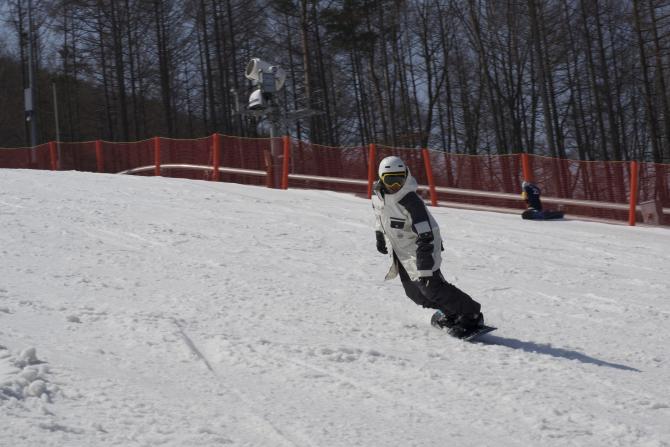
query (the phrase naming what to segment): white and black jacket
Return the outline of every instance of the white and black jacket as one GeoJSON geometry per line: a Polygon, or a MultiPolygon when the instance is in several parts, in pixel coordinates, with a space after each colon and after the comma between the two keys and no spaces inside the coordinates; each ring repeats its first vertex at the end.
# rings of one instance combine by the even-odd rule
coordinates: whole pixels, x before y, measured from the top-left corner
{"type": "Polygon", "coordinates": [[[376,185],[372,203],[376,219],[375,230],[383,232],[392,260],[392,265],[385,279],[391,279],[398,275],[398,270],[393,259],[393,253],[402,264],[411,279],[415,281],[422,277],[430,277],[432,273],[440,268],[441,260],[442,242],[438,225],[434,218],[428,211],[423,201],[417,194],[417,181],[408,173],[408,178],[402,188],[396,194],[385,193],[376,185]]]}

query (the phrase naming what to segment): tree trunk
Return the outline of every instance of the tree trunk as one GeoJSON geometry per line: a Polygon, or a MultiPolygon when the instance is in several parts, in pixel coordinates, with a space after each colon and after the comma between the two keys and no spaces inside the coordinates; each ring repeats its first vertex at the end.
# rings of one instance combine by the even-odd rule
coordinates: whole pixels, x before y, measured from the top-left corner
{"type": "Polygon", "coordinates": [[[172,111],[172,103],[171,99],[172,89],[170,79],[170,69],[171,63],[166,34],[166,30],[164,14],[164,5],[161,0],[155,0],[153,2],[159,66],[162,104],[163,112],[165,119],[165,123],[169,137],[174,137],[175,135],[172,111]]]}
{"type": "Polygon", "coordinates": [[[545,129],[547,136],[547,142],[551,157],[557,157],[556,140],[554,134],[553,119],[551,111],[551,105],[549,97],[547,73],[547,66],[544,53],[542,46],[542,37],[540,33],[540,28],[536,0],[528,0],[529,13],[531,22],[532,36],[537,63],[536,63],[540,93],[543,109],[545,129]]]}
{"type": "Polygon", "coordinates": [[[635,29],[638,41],[638,50],[640,58],[640,63],[642,70],[645,104],[645,109],[652,147],[652,152],[653,158],[656,163],[661,163],[662,157],[662,152],[659,143],[659,132],[656,113],[654,106],[654,95],[651,80],[649,65],[645,49],[645,42],[642,33],[640,14],[640,0],[633,0],[633,17],[635,29]]]}
{"type": "Polygon", "coordinates": [[[206,82],[209,101],[210,120],[210,129],[208,129],[208,134],[218,130],[219,124],[217,114],[212,65],[211,58],[209,37],[207,31],[207,10],[205,0],[200,0],[200,23],[202,31],[202,38],[204,54],[204,59],[206,70],[206,82]]]}
{"type": "Polygon", "coordinates": [[[121,138],[125,141],[129,141],[129,123],[126,99],[125,74],[124,69],[123,46],[122,32],[121,28],[122,24],[118,13],[116,9],[117,4],[114,2],[110,2],[111,22],[112,38],[117,92],[119,103],[119,111],[121,118],[121,138]]]}

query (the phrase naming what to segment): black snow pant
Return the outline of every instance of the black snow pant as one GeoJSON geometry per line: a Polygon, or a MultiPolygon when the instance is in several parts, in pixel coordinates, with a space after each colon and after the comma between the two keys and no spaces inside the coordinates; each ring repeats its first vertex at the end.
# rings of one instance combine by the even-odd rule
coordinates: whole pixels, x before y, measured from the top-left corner
{"type": "Polygon", "coordinates": [[[408,297],[417,304],[427,308],[438,309],[442,311],[447,315],[473,314],[480,312],[481,304],[473,300],[469,295],[445,280],[439,269],[433,273],[433,275],[427,282],[423,283],[420,281],[412,281],[407,272],[400,261],[394,256],[394,260],[397,265],[401,282],[408,297]]]}

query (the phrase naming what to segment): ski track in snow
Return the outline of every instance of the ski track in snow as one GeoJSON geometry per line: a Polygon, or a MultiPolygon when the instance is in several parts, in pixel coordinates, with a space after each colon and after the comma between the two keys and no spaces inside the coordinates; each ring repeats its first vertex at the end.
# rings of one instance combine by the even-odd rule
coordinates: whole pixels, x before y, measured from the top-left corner
{"type": "Polygon", "coordinates": [[[370,202],[353,196],[321,191],[277,191],[240,185],[157,178],[12,170],[0,170],[0,387],[0,446],[174,445],[305,446],[469,445],[486,446],[670,446],[670,390],[668,386],[670,350],[665,342],[670,334],[670,234],[667,229],[619,226],[572,220],[560,222],[525,222],[518,216],[442,208],[432,209],[444,235],[444,276],[481,302],[488,322],[500,328],[477,343],[463,343],[429,327],[431,311],[417,307],[405,296],[398,280],[383,282],[388,260],[375,252],[370,202]]]}

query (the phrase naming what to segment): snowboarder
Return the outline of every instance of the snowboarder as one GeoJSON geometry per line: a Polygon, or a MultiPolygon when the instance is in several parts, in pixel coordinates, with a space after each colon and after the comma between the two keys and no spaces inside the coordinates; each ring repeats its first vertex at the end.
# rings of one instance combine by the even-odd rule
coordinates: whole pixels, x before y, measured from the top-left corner
{"type": "Polygon", "coordinates": [[[540,188],[533,184],[525,180],[522,183],[522,197],[527,205],[527,209],[522,214],[522,218],[528,220],[536,220],[559,219],[564,217],[563,211],[559,211],[543,210],[542,202],[540,198],[541,194],[540,188]]]}
{"type": "Polygon", "coordinates": [[[440,270],[442,245],[439,226],[417,193],[417,182],[411,175],[409,169],[400,157],[393,156],[382,159],[378,171],[379,180],[375,182],[372,203],[376,219],[375,226],[377,249],[381,254],[390,254],[392,264],[385,279],[391,279],[399,275],[406,294],[415,304],[441,311],[438,323],[439,327],[446,328],[450,334],[460,338],[465,337],[484,326],[484,319],[480,310],[481,306],[463,291],[446,281],[440,270]]]}
{"type": "Polygon", "coordinates": [[[541,213],[542,210],[542,205],[540,197],[541,191],[537,186],[525,180],[522,183],[522,197],[526,203],[529,210],[531,209],[541,213]]]}

